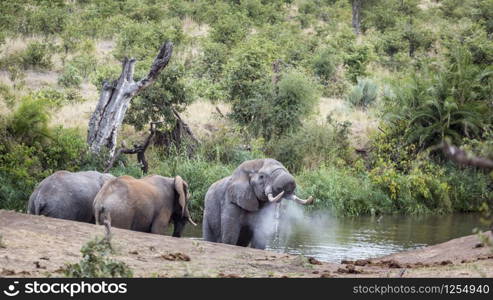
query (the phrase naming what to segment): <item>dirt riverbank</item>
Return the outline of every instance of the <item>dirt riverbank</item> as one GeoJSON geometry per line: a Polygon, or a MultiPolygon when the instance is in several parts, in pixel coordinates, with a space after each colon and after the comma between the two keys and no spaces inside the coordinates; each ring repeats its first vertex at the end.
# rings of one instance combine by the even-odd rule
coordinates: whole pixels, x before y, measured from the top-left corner
{"type": "MultiPolygon", "coordinates": [[[[477,235],[472,235],[416,250],[398,253],[376,259],[337,263],[320,262],[311,258],[188,239],[142,233],[112,228],[113,244],[116,251],[112,258],[126,262],[137,277],[493,277],[493,254],[490,248],[481,245],[477,235]],[[181,253],[175,261],[171,254],[181,253]]],[[[0,210],[0,233],[3,245],[0,245],[0,277],[61,277],[60,268],[66,264],[79,261],[81,257],[80,250],[83,245],[95,237],[104,235],[104,227],[96,225],[23,214],[10,211],[0,210]]]]}

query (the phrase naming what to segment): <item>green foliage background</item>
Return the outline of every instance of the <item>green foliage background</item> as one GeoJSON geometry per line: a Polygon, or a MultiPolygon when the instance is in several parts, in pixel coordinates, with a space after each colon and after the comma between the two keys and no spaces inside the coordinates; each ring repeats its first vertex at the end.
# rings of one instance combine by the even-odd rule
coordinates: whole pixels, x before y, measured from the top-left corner
{"type": "MultiPolygon", "coordinates": [[[[204,196],[211,183],[227,175],[244,160],[271,156],[285,164],[296,176],[301,196],[314,195],[318,200],[315,208],[326,208],[339,215],[448,213],[477,211],[492,200],[491,178],[488,172],[451,164],[436,148],[445,137],[474,154],[492,157],[493,33],[493,0],[464,0],[418,1],[364,0],[362,15],[362,35],[356,36],[351,27],[351,6],[348,0],[305,0],[177,1],[134,0],[22,1],[5,0],[0,2],[0,67],[12,84],[0,84],[0,96],[4,108],[0,117],[0,208],[24,210],[29,196],[37,183],[56,170],[103,169],[102,158],[93,156],[87,151],[84,131],[51,126],[50,122],[66,104],[83,101],[81,93],[87,83],[100,88],[105,80],[114,81],[120,73],[119,60],[129,56],[138,59],[134,77],[139,78],[147,72],[159,46],[168,39],[175,44],[173,60],[154,85],[134,99],[125,119],[126,131],[123,137],[132,142],[140,139],[150,121],[161,121],[163,130],[173,129],[172,108],[182,113],[195,99],[228,104],[232,108],[226,117],[217,122],[218,129],[201,138],[202,143],[191,156],[185,145],[165,149],[156,145],[149,149],[150,172],[168,176],[180,175],[190,183],[193,217],[200,220],[204,196]],[[369,136],[362,156],[354,150],[351,121],[338,121],[330,115],[315,121],[320,96],[344,99],[353,109],[376,115],[378,120],[377,130],[369,136]],[[51,88],[25,86],[27,72],[54,72],[58,74],[57,85],[51,88]],[[98,54],[97,43],[114,42],[115,48],[103,58],[98,54]],[[16,39],[26,40],[26,48],[16,51],[3,47],[16,39]]],[[[128,174],[138,177],[143,175],[132,158],[123,157],[110,172],[116,175],[128,174]]]]}

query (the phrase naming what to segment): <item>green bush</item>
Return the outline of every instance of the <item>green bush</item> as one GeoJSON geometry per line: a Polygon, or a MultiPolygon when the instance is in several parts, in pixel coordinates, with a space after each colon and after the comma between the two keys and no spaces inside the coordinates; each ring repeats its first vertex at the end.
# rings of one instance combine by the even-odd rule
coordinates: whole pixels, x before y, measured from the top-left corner
{"type": "Polygon", "coordinates": [[[26,69],[30,68],[41,69],[48,69],[52,66],[50,45],[44,43],[36,42],[32,42],[28,44],[26,49],[22,52],[21,56],[22,66],[26,69]]]}
{"type": "Polygon", "coordinates": [[[347,122],[341,123],[329,119],[328,121],[320,125],[313,122],[305,124],[300,130],[278,138],[273,139],[268,143],[266,151],[267,154],[283,163],[288,169],[294,172],[299,172],[304,169],[316,169],[322,166],[330,166],[335,165],[339,167],[346,167],[352,163],[355,159],[349,143],[349,127],[351,124],[347,122]]]}
{"type": "MultiPolygon", "coordinates": [[[[167,41],[172,41],[177,47],[184,38],[181,23],[177,20],[172,19],[155,24],[156,23],[138,23],[134,21],[130,21],[124,24],[117,37],[117,44],[114,54],[117,59],[121,60],[125,57],[132,57],[140,61],[153,59],[156,55],[158,50],[163,43],[167,41]]],[[[143,64],[139,64],[136,68],[144,68],[143,64]]]]}
{"type": "Polygon", "coordinates": [[[199,149],[200,155],[205,159],[212,162],[221,163],[229,165],[239,165],[244,161],[263,157],[263,153],[259,149],[263,144],[263,140],[249,140],[245,137],[248,136],[242,128],[229,126],[227,127],[220,127],[216,132],[212,133],[210,137],[203,139],[202,143],[199,149]]]}
{"type": "Polygon", "coordinates": [[[217,22],[212,25],[212,28],[210,33],[210,37],[213,42],[224,44],[230,47],[235,44],[239,41],[244,40],[248,32],[248,24],[246,19],[243,15],[238,13],[234,14],[232,12],[221,17],[217,22]]]}
{"type": "Polygon", "coordinates": [[[79,74],[79,70],[75,67],[72,65],[68,65],[63,69],[63,73],[59,76],[58,80],[58,84],[64,87],[79,87],[82,82],[82,78],[79,74]]]}
{"type": "Polygon", "coordinates": [[[53,129],[48,127],[48,123],[50,111],[49,107],[50,103],[45,100],[35,100],[31,97],[26,97],[16,110],[1,120],[0,125],[0,179],[2,183],[0,187],[0,208],[5,209],[25,210],[28,198],[34,189],[35,185],[47,176],[58,170],[76,170],[84,164],[87,146],[84,139],[80,136],[77,130],[58,128],[53,129]]]}
{"type": "Polygon", "coordinates": [[[321,167],[313,170],[307,170],[296,176],[296,178],[300,191],[300,195],[305,197],[311,195],[316,198],[315,208],[321,208],[330,209],[334,214],[339,215],[351,216],[389,213],[393,212],[392,200],[380,189],[371,182],[367,176],[363,175],[354,175],[348,170],[331,167],[321,167]]]}
{"type": "Polygon", "coordinates": [[[454,165],[446,164],[445,169],[444,178],[450,187],[449,194],[450,200],[454,211],[469,212],[474,212],[478,211],[483,203],[488,203],[489,199],[493,199],[493,191],[491,187],[491,179],[489,175],[473,168],[459,168],[454,165]]]}
{"type": "Polygon", "coordinates": [[[336,67],[338,63],[338,58],[334,55],[334,49],[327,47],[318,50],[313,58],[312,62],[312,66],[315,73],[318,77],[322,79],[323,82],[327,82],[334,75],[336,71],[336,67]]]}
{"type": "Polygon", "coordinates": [[[101,64],[96,67],[96,68],[95,72],[91,74],[89,78],[91,83],[98,88],[100,88],[103,86],[103,82],[106,81],[111,82],[118,79],[121,73],[121,66],[114,64],[101,64]]]}
{"type": "Polygon", "coordinates": [[[358,79],[357,84],[353,88],[347,97],[347,101],[351,103],[352,105],[366,108],[370,105],[376,101],[378,94],[378,86],[370,79],[362,78],[364,79],[358,79]]]}
{"type": "Polygon", "coordinates": [[[274,57],[275,47],[273,43],[267,40],[262,39],[250,38],[232,51],[232,54],[225,67],[225,83],[228,89],[230,99],[242,101],[255,97],[258,90],[262,88],[266,81],[270,80],[271,70],[271,64],[274,57]]]}
{"type": "Polygon", "coordinates": [[[409,143],[417,143],[422,149],[439,143],[446,137],[451,138],[453,143],[457,145],[461,144],[462,137],[468,137],[472,138],[480,136],[485,124],[489,124],[491,115],[487,102],[491,94],[493,86],[493,72],[484,69],[472,64],[470,52],[463,48],[456,48],[450,62],[444,69],[432,72],[425,70],[419,74],[413,74],[408,78],[398,81],[393,89],[395,93],[391,99],[387,99],[387,108],[391,111],[390,118],[392,123],[398,120],[407,120],[405,135],[409,143]]]}
{"type": "Polygon", "coordinates": [[[110,242],[104,238],[95,238],[94,240],[90,241],[81,248],[82,258],[79,263],[72,264],[68,264],[63,268],[63,272],[66,277],[77,278],[107,278],[124,277],[128,278],[133,277],[133,273],[129,266],[123,262],[113,260],[108,258],[109,254],[113,251],[110,242]]]}
{"type": "Polygon", "coordinates": [[[437,213],[449,213],[453,210],[449,195],[450,187],[443,177],[443,169],[435,165],[425,162],[417,162],[410,171],[408,175],[399,173],[393,168],[391,164],[383,163],[378,166],[371,171],[369,176],[372,182],[385,192],[392,201],[392,210],[401,212],[407,214],[420,214],[433,212],[437,213]]]}

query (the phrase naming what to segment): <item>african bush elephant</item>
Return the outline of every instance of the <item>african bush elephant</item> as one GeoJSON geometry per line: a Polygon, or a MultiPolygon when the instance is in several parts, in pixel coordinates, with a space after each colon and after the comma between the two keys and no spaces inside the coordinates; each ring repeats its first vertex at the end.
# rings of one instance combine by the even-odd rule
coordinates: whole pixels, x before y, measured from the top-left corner
{"type": "Polygon", "coordinates": [[[94,171],[73,172],[63,171],[57,171],[40,182],[30,197],[28,204],[28,213],[32,214],[77,221],[94,223],[93,205],[93,201],[96,195],[107,180],[114,178],[113,174],[101,173],[94,171]]]}
{"type": "Polygon", "coordinates": [[[94,201],[94,212],[97,224],[108,216],[112,226],[120,228],[144,232],[149,232],[159,234],[165,234],[168,225],[173,221],[173,237],[180,237],[187,222],[197,225],[192,221],[187,205],[189,200],[188,185],[179,175],[174,178],[169,178],[156,175],[152,175],[140,179],[136,179],[130,176],[122,176],[109,181],[106,183],[97,195],[94,201]]]}
{"type": "Polygon", "coordinates": [[[294,178],[281,163],[273,159],[258,159],[244,162],[234,171],[232,175],[216,182],[210,187],[205,197],[203,221],[203,237],[206,241],[226,243],[246,247],[251,243],[252,248],[265,249],[267,241],[274,232],[275,225],[274,221],[275,203],[284,199],[293,200],[301,204],[308,204],[313,202],[313,197],[303,201],[294,194],[296,186],[294,178]]]}

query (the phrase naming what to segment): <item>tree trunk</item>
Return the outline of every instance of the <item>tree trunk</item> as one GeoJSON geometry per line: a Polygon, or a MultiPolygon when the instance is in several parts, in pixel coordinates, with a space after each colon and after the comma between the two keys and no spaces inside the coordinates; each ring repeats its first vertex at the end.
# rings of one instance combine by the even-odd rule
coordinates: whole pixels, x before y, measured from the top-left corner
{"type": "Polygon", "coordinates": [[[361,14],[362,0],[352,0],[352,24],[355,34],[358,35],[361,33],[361,14]]]}
{"type": "Polygon", "coordinates": [[[135,59],[124,58],[122,72],[118,80],[112,83],[104,82],[102,90],[97,106],[90,119],[89,124],[87,140],[90,150],[94,153],[100,153],[104,146],[109,150],[109,159],[111,160],[115,153],[118,130],[122,123],[126,112],[132,98],[142,90],[148,87],[156,80],[158,75],[167,65],[171,57],[173,45],[171,42],[165,42],[161,47],[152,65],[148,74],[138,82],[133,81],[135,59]]]}
{"type": "Polygon", "coordinates": [[[187,153],[189,157],[192,157],[198,145],[200,145],[200,141],[196,138],[188,124],[184,121],[176,110],[172,108],[173,113],[176,119],[175,125],[173,129],[169,131],[156,131],[156,135],[155,139],[154,144],[162,147],[167,150],[168,150],[171,145],[173,145],[179,149],[182,145],[183,137],[188,137],[189,141],[186,145],[187,147],[187,153]]]}

